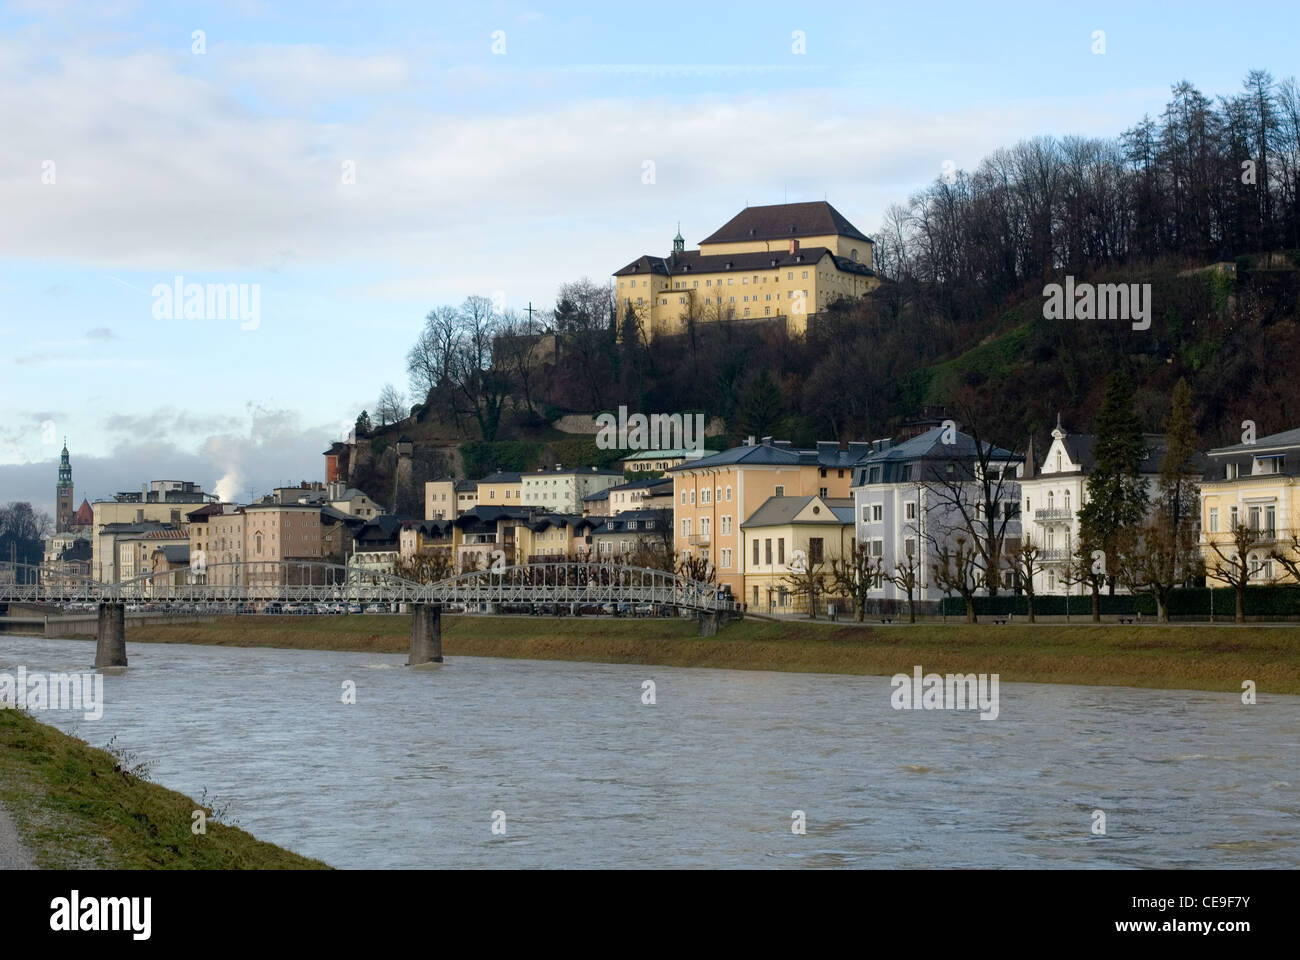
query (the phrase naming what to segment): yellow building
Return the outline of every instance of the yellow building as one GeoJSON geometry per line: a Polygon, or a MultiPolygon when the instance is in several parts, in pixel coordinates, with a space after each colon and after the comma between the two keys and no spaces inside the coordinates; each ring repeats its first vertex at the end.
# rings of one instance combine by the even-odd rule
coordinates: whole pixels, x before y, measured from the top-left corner
{"type": "Polygon", "coordinates": [[[1256,439],[1254,443],[1209,450],[1207,470],[1201,484],[1201,553],[1206,565],[1209,586],[1223,586],[1223,580],[1214,578],[1213,567],[1238,561],[1234,532],[1238,524],[1251,528],[1253,543],[1246,557],[1251,583],[1293,583],[1297,581],[1276,557],[1281,556],[1294,562],[1300,559],[1297,538],[1300,534],[1300,428],[1256,439]],[[1222,555],[1210,546],[1214,541],[1222,555]]]}
{"type": "Polygon", "coordinates": [[[620,324],[629,308],[634,311],[646,337],[683,333],[690,323],[775,319],[784,318],[789,333],[804,334],[809,318],[840,298],[858,298],[880,284],[874,270],[872,241],[825,201],[748,207],[705,240],[697,251],[686,251],[679,230],[669,257],[644,255],[615,273],[620,324]]]}
{"type": "Polygon", "coordinates": [[[674,481],[674,546],[680,557],[699,556],[713,564],[719,583],[729,585],[738,600],[745,588],[746,558],[740,525],[771,497],[849,498],[853,465],[870,451],[867,443],[849,443],[842,450],[837,442],[819,442],[815,449],[797,449],[787,442],[763,438],[760,442],[734,448],[717,455],[679,465],[667,471],[674,481]]]}
{"type": "Polygon", "coordinates": [[[517,507],[522,504],[522,481],[521,474],[516,472],[496,472],[478,481],[477,488],[477,503],[484,506],[494,506],[517,507]]]}
{"type": "Polygon", "coordinates": [[[742,552],[746,559],[741,598],[756,610],[780,613],[807,612],[808,597],[800,593],[800,573],[805,571],[823,575],[824,589],[829,590],[833,561],[847,559],[851,553],[854,536],[853,499],[814,496],[771,497],[742,524],[742,552]]]}

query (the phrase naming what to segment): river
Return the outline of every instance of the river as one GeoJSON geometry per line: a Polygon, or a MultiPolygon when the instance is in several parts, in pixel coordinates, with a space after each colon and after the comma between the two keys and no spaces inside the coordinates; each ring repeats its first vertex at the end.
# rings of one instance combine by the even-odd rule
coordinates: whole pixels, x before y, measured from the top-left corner
{"type": "MultiPolygon", "coordinates": [[[[400,655],[134,643],[125,675],[105,677],[105,711],[97,722],[72,712],[38,711],[37,718],[100,747],[109,741],[153,763],[152,780],[197,798],[204,792],[253,835],[340,868],[1277,867],[1300,867],[1300,697],[1262,694],[1252,707],[1232,693],[1001,683],[998,719],[983,720],[973,711],[893,710],[889,678],[456,657],[436,671],[409,671],[400,655]],[[1093,835],[1094,809],[1106,813],[1106,835],[1093,835]],[[806,818],[806,836],[791,832],[794,810],[806,818]],[[642,704],[645,680],[654,681],[655,704],[642,704]],[[343,703],[347,683],[355,684],[355,704],[343,703]]],[[[80,671],[93,661],[93,643],[0,635],[0,671],[80,671]]]]}

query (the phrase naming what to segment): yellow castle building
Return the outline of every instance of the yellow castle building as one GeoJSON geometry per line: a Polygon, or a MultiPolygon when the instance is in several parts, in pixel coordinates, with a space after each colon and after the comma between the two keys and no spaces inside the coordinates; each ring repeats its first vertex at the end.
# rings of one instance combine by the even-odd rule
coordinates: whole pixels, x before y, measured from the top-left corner
{"type": "Polygon", "coordinates": [[[670,256],[644,255],[615,273],[620,325],[630,309],[635,315],[646,337],[685,333],[692,323],[784,319],[791,334],[805,334],[809,318],[840,298],[858,298],[880,284],[874,269],[873,242],[826,201],[748,207],[700,243],[700,250],[687,251],[679,228],[670,256]]]}

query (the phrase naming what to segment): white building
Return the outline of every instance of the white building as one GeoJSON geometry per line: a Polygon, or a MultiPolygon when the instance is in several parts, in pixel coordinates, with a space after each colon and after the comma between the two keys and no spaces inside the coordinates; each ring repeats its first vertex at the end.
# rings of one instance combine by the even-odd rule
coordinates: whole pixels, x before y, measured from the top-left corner
{"type": "MultiPolygon", "coordinates": [[[[1022,516],[1028,537],[1039,549],[1034,585],[1035,595],[1090,595],[1090,588],[1084,583],[1066,584],[1064,575],[1072,560],[1079,533],[1079,510],[1087,500],[1087,478],[1094,465],[1094,435],[1070,434],[1062,428],[1059,417],[1051,434],[1052,441],[1040,464],[1035,463],[1031,453],[1022,467],[1020,477],[1022,516]]],[[[1158,489],[1158,475],[1164,440],[1163,435],[1145,434],[1146,456],[1140,467],[1140,475],[1146,480],[1149,500],[1154,502],[1158,489]]]]}
{"type": "MultiPolygon", "coordinates": [[[[986,445],[984,458],[978,457],[974,439],[958,430],[937,427],[895,446],[889,441],[876,442],[874,451],[854,466],[853,495],[856,539],[874,556],[882,559],[884,576],[891,576],[906,557],[915,556],[919,588],[914,599],[940,601],[946,594],[934,584],[932,568],[938,547],[952,548],[959,536],[971,540],[961,509],[972,516],[982,508],[983,488],[980,459],[987,461],[992,493],[998,502],[995,525],[1010,546],[1020,538],[1019,489],[1016,468],[1023,458],[1009,451],[986,445]]],[[[869,594],[873,599],[907,600],[907,591],[885,579],[869,594]]],[[[1000,572],[1004,589],[1012,585],[1014,573],[1008,568],[1000,572]]],[[[975,529],[983,531],[982,520],[975,529]]]]}
{"type": "Polygon", "coordinates": [[[540,470],[522,475],[522,505],[538,507],[552,513],[581,515],[584,498],[600,490],[622,484],[624,479],[622,471],[592,467],[573,469],[565,469],[558,463],[553,470],[540,470]]]}

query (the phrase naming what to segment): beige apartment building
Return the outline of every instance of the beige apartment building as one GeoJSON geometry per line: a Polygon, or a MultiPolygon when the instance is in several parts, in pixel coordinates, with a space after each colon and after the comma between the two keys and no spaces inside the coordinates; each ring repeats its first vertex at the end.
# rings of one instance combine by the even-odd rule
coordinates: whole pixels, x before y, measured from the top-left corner
{"type": "Polygon", "coordinates": [[[806,333],[808,318],[839,298],[859,298],[880,284],[874,270],[872,241],[825,201],[748,207],[700,243],[700,250],[687,252],[680,231],[672,242],[672,253],[665,257],[646,254],[614,273],[620,323],[629,309],[635,314],[646,337],[685,333],[689,324],[741,320],[783,319],[790,334],[806,333]]]}
{"type": "Polygon", "coordinates": [[[674,481],[674,546],[680,557],[699,556],[713,564],[720,584],[728,585],[737,599],[742,597],[747,569],[740,526],[771,497],[813,497],[840,499],[849,497],[853,465],[870,451],[869,443],[850,443],[842,447],[834,442],[819,442],[815,449],[797,449],[788,442],[767,438],[668,470],[674,481]]]}

